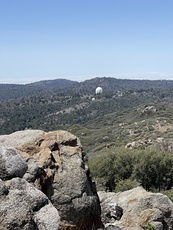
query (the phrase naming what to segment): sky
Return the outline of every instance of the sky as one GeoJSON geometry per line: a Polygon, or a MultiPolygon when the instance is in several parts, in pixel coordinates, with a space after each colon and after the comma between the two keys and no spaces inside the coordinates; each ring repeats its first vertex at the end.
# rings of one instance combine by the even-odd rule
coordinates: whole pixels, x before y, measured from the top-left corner
{"type": "Polygon", "coordinates": [[[82,81],[96,77],[109,77],[139,79],[173,79],[173,0],[0,0],[0,83],[27,83],[42,80],[64,78],[77,81],[82,81]]]}

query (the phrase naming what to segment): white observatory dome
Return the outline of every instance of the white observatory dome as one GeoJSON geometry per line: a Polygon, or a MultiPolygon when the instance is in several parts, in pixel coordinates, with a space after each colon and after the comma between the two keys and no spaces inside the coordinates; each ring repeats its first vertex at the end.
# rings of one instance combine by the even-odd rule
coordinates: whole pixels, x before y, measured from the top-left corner
{"type": "Polygon", "coordinates": [[[97,87],[95,91],[96,94],[100,94],[103,93],[103,89],[101,87],[97,87]]]}

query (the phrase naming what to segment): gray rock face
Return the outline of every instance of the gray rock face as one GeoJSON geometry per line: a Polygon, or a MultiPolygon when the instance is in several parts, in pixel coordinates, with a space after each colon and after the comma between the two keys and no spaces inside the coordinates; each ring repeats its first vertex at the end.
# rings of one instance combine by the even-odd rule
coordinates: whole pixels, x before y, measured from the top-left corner
{"type": "Polygon", "coordinates": [[[155,113],[157,111],[155,107],[156,106],[148,106],[140,112],[142,113],[140,114],[147,114],[153,112],[151,113],[155,113]]]}
{"type": "MultiPolygon", "coordinates": [[[[13,134],[0,136],[0,146],[3,145],[11,146],[17,148],[23,158],[27,161],[28,167],[25,171],[23,178],[29,182],[38,189],[42,191],[49,199],[58,211],[61,218],[59,229],[77,230],[84,229],[90,230],[95,229],[101,229],[103,226],[100,216],[101,212],[99,200],[95,186],[90,177],[87,165],[83,159],[82,147],[78,138],[70,133],[65,131],[56,131],[47,133],[40,131],[27,130],[25,131],[17,132],[13,134]],[[15,134],[17,139],[15,142],[15,134]],[[22,137],[22,140],[17,140],[22,137]]],[[[42,214],[46,213],[46,207],[33,216],[34,223],[37,222],[35,218],[40,222],[42,214]]],[[[15,183],[13,182],[13,188],[15,187],[15,183]]]]}
{"type": "Polygon", "coordinates": [[[138,187],[131,190],[123,192],[118,193],[114,193],[98,192],[99,198],[100,198],[103,218],[104,223],[107,228],[105,229],[110,229],[107,227],[118,227],[124,230],[141,230],[146,229],[149,222],[153,226],[158,230],[173,230],[173,204],[168,197],[160,193],[154,193],[148,192],[140,187],[138,187]],[[105,209],[110,203],[111,202],[123,209],[123,214],[120,220],[115,220],[111,222],[111,219],[108,220],[106,214],[105,209]]]}
{"type": "Polygon", "coordinates": [[[6,187],[4,182],[0,179],[0,196],[7,195],[8,195],[9,191],[7,187],[6,187]]]}
{"type": "Polygon", "coordinates": [[[44,131],[38,130],[25,130],[23,131],[18,131],[8,135],[0,135],[0,146],[12,147],[16,147],[29,143],[34,145],[35,141],[40,140],[40,138],[44,135],[44,131]]]}
{"type": "MultiPolygon", "coordinates": [[[[62,149],[63,152],[61,156],[61,160],[63,163],[59,169],[55,174],[53,185],[54,193],[51,198],[53,204],[58,210],[60,214],[64,219],[66,223],[74,224],[78,225],[80,223],[81,217],[89,219],[95,217],[100,214],[100,210],[98,196],[97,198],[96,190],[89,177],[87,177],[83,163],[82,159],[79,157],[80,153],[80,149],[76,148],[76,154],[73,149],[73,151],[71,151],[73,147],[64,146],[62,149]],[[66,153],[74,152],[75,154],[68,159],[69,157],[64,155],[66,153]]],[[[60,152],[61,154],[61,149],[60,152]]]]}
{"type": "Polygon", "coordinates": [[[10,148],[0,147],[0,177],[2,180],[9,179],[15,177],[22,177],[25,173],[28,167],[26,161],[22,158],[20,154],[16,149],[12,148],[10,148]]]}
{"type": "Polygon", "coordinates": [[[41,169],[41,166],[40,168],[36,160],[32,158],[29,158],[27,161],[28,167],[26,172],[24,176],[22,177],[25,179],[29,182],[34,182],[37,178],[39,175],[39,173],[41,169]]]}
{"type": "Polygon", "coordinates": [[[48,199],[45,194],[44,194],[26,181],[26,180],[19,178],[15,178],[7,181],[0,181],[0,229],[17,230],[21,229],[26,230],[56,230],[59,228],[59,224],[60,218],[57,210],[53,206],[48,199]]]}
{"type": "Polygon", "coordinates": [[[121,228],[116,226],[110,225],[109,225],[105,227],[105,230],[121,230],[121,228]]]}

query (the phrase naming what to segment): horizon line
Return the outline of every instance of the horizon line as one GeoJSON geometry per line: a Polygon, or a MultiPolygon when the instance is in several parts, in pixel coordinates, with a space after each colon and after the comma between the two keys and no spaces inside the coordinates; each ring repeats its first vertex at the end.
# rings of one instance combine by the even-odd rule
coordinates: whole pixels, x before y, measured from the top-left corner
{"type": "Polygon", "coordinates": [[[152,72],[144,73],[121,73],[105,75],[103,74],[104,75],[97,74],[99,75],[93,74],[93,76],[89,75],[80,75],[82,79],[77,80],[74,79],[79,77],[75,76],[77,77],[72,76],[52,77],[41,77],[29,80],[30,79],[27,79],[23,81],[13,81],[11,78],[9,81],[5,80],[4,81],[0,81],[0,84],[8,84],[21,85],[25,85],[43,81],[45,81],[62,80],[67,80],[79,82],[79,83],[82,82],[96,78],[112,78],[126,80],[152,80],[150,81],[159,80],[163,80],[172,81],[173,79],[173,73],[166,73],[152,72]]]}

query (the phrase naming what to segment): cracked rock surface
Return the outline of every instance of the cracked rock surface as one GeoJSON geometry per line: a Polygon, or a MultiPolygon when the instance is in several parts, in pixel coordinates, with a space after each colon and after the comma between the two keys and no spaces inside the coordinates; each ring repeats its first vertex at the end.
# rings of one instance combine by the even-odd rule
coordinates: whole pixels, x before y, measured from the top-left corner
{"type": "Polygon", "coordinates": [[[0,181],[0,229],[17,230],[21,229],[26,230],[42,229],[47,230],[57,230],[59,227],[60,218],[57,210],[51,203],[45,194],[44,194],[39,190],[25,180],[17,177],[10,180],[0,181]]]}
{"type": "MultiPolygon", "coordinates": [[[[22,158],[27,164],[27,166],[20,176],[25,181],[43,194],[51,202],[46,204],[44,208],[39,209],[32,219],[34,222],[40,222],[42,217],[50,207],[52,202],[54,208],[57,210],[61,219],[58,229],[78,230],[83,229],[91,230],[93,229],[101,229],[103,226],[100,216],[101,212],[99,200],[95,186],[91,179],[87,164],[84,160],[81,143],[77,137],[68,132],[60,130],[51,132],[46,132],[39,130],[26,130],[13,133],[9,135],[0,135],[0,146],[14,148],[18,150],[22,158]]],[[[44,217],[45,225],[49,218],[44,217]]],[[[42,230],[47,228],[38,228],[42,230]]]]}
{"type": "Polygon", "coordinates": [[[156,193],[148,192],[141,187],[137,187],[127,191],[117,193],[111,192],[106,193],[106,192],[99,191],[98,194],[100,199],[102,212],[102,220],[106,227],[106,229],[112,229],[133,230],[143,230],[147,229],[148,222],[150,224],[158,230],[173,230],[173,204],[170,199],[166,196],[160,193],[156,193]],[[115,215],[107,215],[108,211],[112,210],[113,207],[115,215]],[[120,207],[122,211],[120,214],[119,209],[120,207]],[[114,204],[114,206],[109,207],[114,204]]]}

